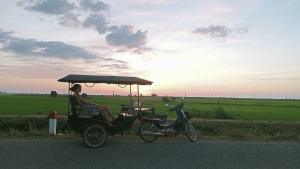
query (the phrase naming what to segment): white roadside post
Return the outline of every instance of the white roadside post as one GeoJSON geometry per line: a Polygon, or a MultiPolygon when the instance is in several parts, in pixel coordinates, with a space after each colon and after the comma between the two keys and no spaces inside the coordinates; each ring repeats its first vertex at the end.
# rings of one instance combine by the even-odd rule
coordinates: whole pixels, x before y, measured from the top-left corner
{"type": "Polygon", "coordinates": [[[56,135],[57,121],[57,115],[56,111],[51,111],[49,115],[49,134],[52,135],[56,135]]]}

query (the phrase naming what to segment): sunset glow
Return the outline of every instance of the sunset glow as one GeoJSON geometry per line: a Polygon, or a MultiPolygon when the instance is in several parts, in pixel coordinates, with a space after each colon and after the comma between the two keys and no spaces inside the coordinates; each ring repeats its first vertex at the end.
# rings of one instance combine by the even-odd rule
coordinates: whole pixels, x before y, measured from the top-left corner
{"type": "MultiPolygon", "coordinates": [[[[207,1],[189,0],[185,1],[175,0],[161,0],[157,1],[149,0],[121,0],[107,1],[89,0],[80,2],[73,0],[26,0],[0,1],[0,91],[19,93],[50,93],[51,89],[66,94],[67,84],[57,82],[58,79],[70,74],[113,75],[140,77],[154,82],[152,86],[141,87],[141,93],[148,95],[155,93],[159,95],[189,96],[281,98],[300,98],[300,24],[299,20],[300,12],[300,2],[295,0],[279,1],[257,0],[225,1],[221,0],[207,1]]],[[[123,95],[127,95],[130,88],[122,89],[115,85],[98,84],[93,88],[84,88],[85,92],[93,94],[110,94],[114,92],[123,95]]]]}

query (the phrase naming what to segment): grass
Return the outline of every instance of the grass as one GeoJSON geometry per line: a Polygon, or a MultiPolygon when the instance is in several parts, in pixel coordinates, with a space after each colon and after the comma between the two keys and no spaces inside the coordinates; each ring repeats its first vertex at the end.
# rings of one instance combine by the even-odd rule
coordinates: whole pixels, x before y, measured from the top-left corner
{"type": "MultiPolygon", "coordinates": [[[[228,119],[235,119],[233,120],[203,120],[195,119],[193,123],[198,132],[201,137],[219,138],[220,137],[242,140],[262,139],[266,140],[270,139],[275,140],[300,140],[300,100],[285,100],[263,99],[235,99],[205,98],[186,98],[185,110],[189,110],[193,118],[228,119]]],[[[66,115],[68,106],[67,101],[67,96],[52,97],[45,95],[0,95],[0,137],[43,137],[47,136],[48,119],[44,115],[48,115],[51,110],[55,110],[61,115],[66,115]]],[[[129,104],[129,98],[124,96],[112,97],[114,96],[91,96],[86,99],[92,103],[104,104],[111,108],[115,115],[119,114],[120,104],[129,104]]],[[[141,97],[145,107],[155,107],[157,114],[168,114],[173,118],[176,114],[168,112],[161,97],[141,97]]],[[[60,117],[58,127],[58,132],[63,132],[63,128],[66,124],[66,117],[60,117]]],[[[135,126],[130,132],[133,136],[136,130],[135,126]]]]}
{"type": "MultiPolygon", "coordinates": [[[[300,122],[256,122],[248,121],[226,120],[202,120],[196,119],[192,121],[200,139],[207,138],[217,139],[220,138],[239,140],[269,140],[300,141],[300,122]]],[[[0,118],[0,139],[3,138],[51,138],[48,134],[48,119],[45,117],[37,116],[35,117],[4,117],[0,118]]],[[[75,134],[71,130],[66,130],[67,120],[66,116],[60,116],[58,119],[58,124],[57,133],[60,133],[59,138],[69,137],[75,134]]],[[[125,131],[124,133],[126,137],[134,137],[139,140],[136,136],[139,124],[139,120],[135,122],[131,130],[125,131]]]]}
{"type": "Polygon", "coordinates": [[[226,137],[229,138],[241,140],[256,140],[254,139],[263,140],[300,140],[300,122],[261,122],[263,121],[257,122],[249,121],[223,120],[199,120],[193,122],[196,129],[200,132],[200,136],[226,137]]]}
{"type": "MultiPolygon", "coordinates": [[[[300,100],[251,99],[240,99],[232,98],[228,99],[212,98],[186,98],[186,102],[185,109],[191,112],[194,117],[216,118],[216,116],[225,117],[229,117],[230,119],[254,121],[300,121],[300,100]],[[225,112],[219,113],[215,111],[219,109],[225,112]]],[[[0,115],[47,115],[51,110],[55,110],[62,115],[66,114],[68,106],[67,101],[67,96],[52,97],[45,95],[0,95],[0,115]]],[[[129,98],[125,96],[90,96],[87,100],[93,103],[103,104],[109,106],[114,113],[114,114],[118,114],[120,109],[120,104],[129,104],[129,98]]],[[[173,118],[176,114],[168,112],[162,101],[161,97],[141,97],[145,107],[155,107],[156,112],[159,114],[168,114],[173,118]]]]}

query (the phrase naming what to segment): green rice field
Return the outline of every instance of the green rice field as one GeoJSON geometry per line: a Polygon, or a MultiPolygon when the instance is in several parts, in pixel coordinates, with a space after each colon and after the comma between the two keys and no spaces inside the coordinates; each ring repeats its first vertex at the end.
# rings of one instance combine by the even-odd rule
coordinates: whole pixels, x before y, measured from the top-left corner
{"type": "MultiPolygon", "coordinates": [[[[197,113],[209,115],[215,108],[221,107],[234,119],[240,120],[261,121],[300,121],[300,100],[254,99],[222,98],[202,98],[190,97],[185,99],[185,109],[190,111],[193,115],[197,115],[197,113]]],[[[0,115],[47,115],[51,110],[55,110],[61,115],[67,114],[68,105],[67,96],[62,96],[52,97],[45,95],[0,95],[0,115]]],[[[115,115],[119,113],[121,104],[129,104],[129,97],[125,96],[88,96],[87,101],[93,103],[109,106],[115,115]]],[[[156,112],[159,114],[167,114],[173,117],[175,117],[174,113],[168,112],[161,97],[142,97],[141,99],[144,104],[144,107],[155,107],[156,112]]],[[[181,100],[178,97],[176,101],[181,100]]],[[[137,97],[132,99],[137,100],[137,97]]]]}

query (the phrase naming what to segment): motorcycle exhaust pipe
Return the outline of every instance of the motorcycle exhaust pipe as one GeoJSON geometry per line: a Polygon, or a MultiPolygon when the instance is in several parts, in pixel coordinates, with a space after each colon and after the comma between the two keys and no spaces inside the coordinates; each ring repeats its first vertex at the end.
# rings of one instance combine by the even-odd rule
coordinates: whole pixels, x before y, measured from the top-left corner
{"type": "Polygon", "coordinates": [[[141,134],[148,135],[152,135],[159,136],[163,136],[166,135],[160,132],[144,132],[141,134]]]}

